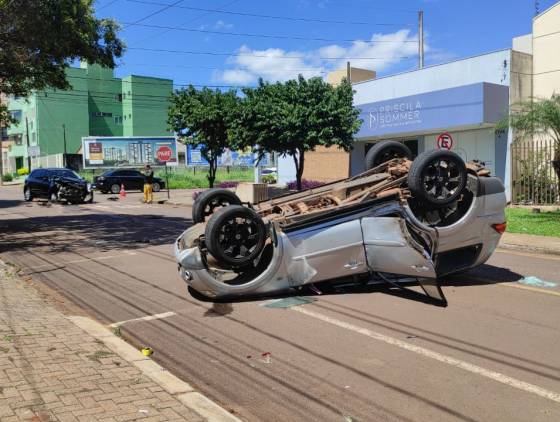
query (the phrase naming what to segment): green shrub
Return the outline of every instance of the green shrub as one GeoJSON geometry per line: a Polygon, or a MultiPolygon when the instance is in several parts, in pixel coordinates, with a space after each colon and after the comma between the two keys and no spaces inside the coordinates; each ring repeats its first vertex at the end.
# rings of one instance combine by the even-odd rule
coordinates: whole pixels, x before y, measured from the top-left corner
{"type": "Polygon", "coordinates": [[[18,176],[22,176],[30,174],[29,173],[29,169],[24,167],[17,170],[17,172],[18,176]]]}
{"type": "Polygon", "coordinates": [[[262,182],[268,184],[275,184],[276,182],[276,178],[274,174],[266,174],[268,175],[263,175],[261,178],[262,182]]]}
{"type": "Polygon", "coordinates": [[[13,178],[11,174],[7,173],[7,174],[2,175],[2,180],[5,182],[9,182],[13,181],[13,178]]]}

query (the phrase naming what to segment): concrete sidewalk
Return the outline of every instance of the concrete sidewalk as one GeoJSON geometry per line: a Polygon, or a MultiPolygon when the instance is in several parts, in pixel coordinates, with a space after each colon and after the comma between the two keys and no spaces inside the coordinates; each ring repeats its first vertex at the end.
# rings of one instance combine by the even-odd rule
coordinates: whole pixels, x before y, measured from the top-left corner
{"type": "Polygon", "coordinates": [[[556,237],[540,236],[535,235],[511,233],[507,232],[503,234],[503,235],[498,248],[506,249],[523,250],[530,252],[548,254],[560,255],[560,238],[556,237]]]}
{"type": "Polygon", "coordinates": [[[35,289],[17,276],[11,268],[0,261],[0,418],[1,422],[20,421],[121,421],[142,419],[148,421],[237,421],[239,420],[215,404],[126,343],[102,325],[86,317],[67,317],[43,300],[35,289]]]}

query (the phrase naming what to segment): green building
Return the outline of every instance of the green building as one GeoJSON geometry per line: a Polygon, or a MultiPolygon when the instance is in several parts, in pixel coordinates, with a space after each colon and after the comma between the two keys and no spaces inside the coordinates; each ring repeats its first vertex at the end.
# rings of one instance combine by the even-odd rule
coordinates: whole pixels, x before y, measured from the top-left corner
{"type": "Polygon", "coordinates": [[[8,155],[15,164],[15,168],[27,167],[28,150],[27,145],[29,139],[32,167],[63,167],[65,147],[69,159],[76,159],[75,154],[81,154],[81,138],[87,136],[163,136],[170,135],[167,125],[167,111],[173,87],[173,80],[132,75],[122,78],[115,78],[113,69],[82,63],[79,68],[68,68],[66,75],[73,89],[65,91],[51,89],[34,93],[26,98],[9,98],[8,106],[18,123],[11,126],[7,132],[10,146],[8,155]]]}

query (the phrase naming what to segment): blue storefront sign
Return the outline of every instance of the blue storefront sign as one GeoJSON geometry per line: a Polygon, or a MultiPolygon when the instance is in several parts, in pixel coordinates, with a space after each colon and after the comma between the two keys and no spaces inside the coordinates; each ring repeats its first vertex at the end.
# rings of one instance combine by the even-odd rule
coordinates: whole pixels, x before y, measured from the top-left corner
{"type": "MultiPolygon", "coordinates": [[[[244,151],[242,150],[231,150],[227,149],[218,159],[218,166],[245,167],[254,167],[258,156],[249,149],[244,151]]],[[[208,162],[203,156],[201,151],[202,147],[201,145],[194,146],[192,145],[187,145],[186,154],[186,166],[208,166],[208,162]]],[[[258,164],[259,166],[264,167],[269,165],[269,154],[265,154],[258,164]]]]}
{"type": "Polygon", "coordinates": [[[486,83],[478,83],[469,85],[383,101],[357,105],[360,110],[360,117],[363,121],[362,126],[356,136],[358,138],[375,137],[402,133],[421,132],[438,129],[476,125],[483,123],[495,123],[505,116],[508,110],[509,92],[508,86],[486,83]]]}

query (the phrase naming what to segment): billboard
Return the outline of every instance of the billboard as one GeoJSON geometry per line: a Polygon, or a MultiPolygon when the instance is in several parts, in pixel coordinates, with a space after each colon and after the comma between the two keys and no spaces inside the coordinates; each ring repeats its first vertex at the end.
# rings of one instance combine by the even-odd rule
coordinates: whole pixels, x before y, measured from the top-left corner
{"type": "Polygon", "coordinates": [[[85,169],[99,168],[132,167],[140,167],[148,164],[155,166],[177,165],[178,161],[176,139],[175,137],[83,137],[82,142],[83,165],[85,169]]]}
{"type": "MultiPolygon", "coordinates": [[[[254,167],[257,160],[257,154],[253,153],[251,148],[244,150],[233,150],[227,149],[218,159],[218,166],[226,166],[239,167],[243,166],[248,167],[254,167]]],[[[202,147],[200,146],[186,145],[186,166],[208,166],[208,162],[202,155],[201,151],[202,147]]],[[[270,158],[269,154],[265,154],[265,155],[258,165],[261,167],[268,166],[270,162],[270,158]]]]}

